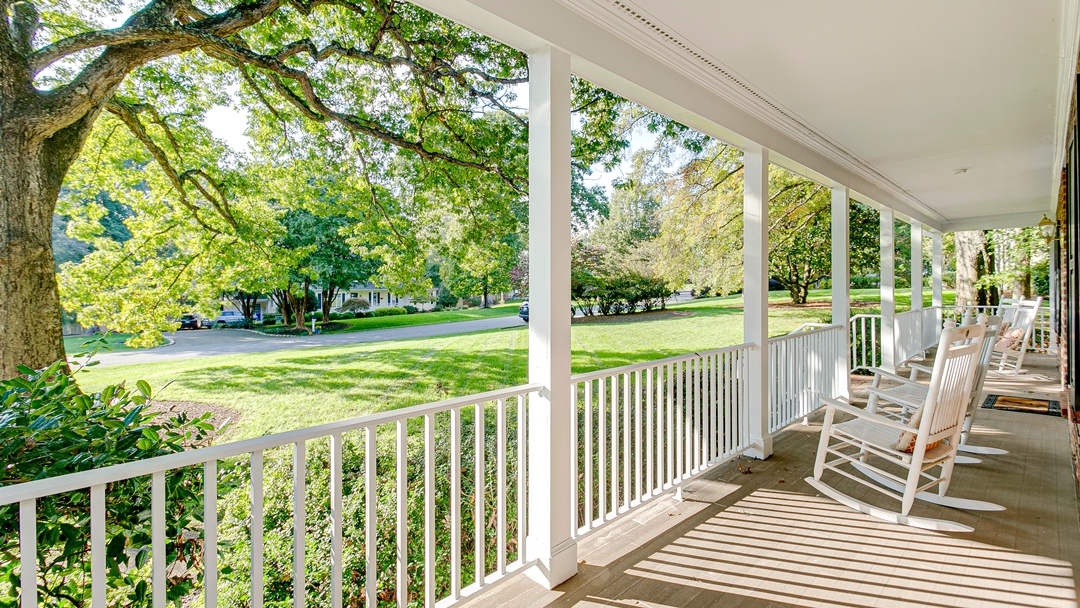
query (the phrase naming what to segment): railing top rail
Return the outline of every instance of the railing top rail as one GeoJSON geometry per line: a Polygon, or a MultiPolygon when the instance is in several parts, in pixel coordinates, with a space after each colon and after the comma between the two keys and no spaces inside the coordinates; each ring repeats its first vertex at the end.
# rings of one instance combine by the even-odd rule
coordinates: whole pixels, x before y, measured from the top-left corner
{"type": "Polygon", "coordinates": [[[829,324],[806,331],[800,331],[796,330],[797,333],[791,333],[786,335],[769,338],[769,343],[772,344],[796,339],[805,336],[832,331],[844,331],[844,327],[840,325],[833,325],[829,324]]]}
{"type": "Polygon", "coordinates": [[[861,313],[852,316],[849,321],[854,321],[861,318],[870,318],[879,319],[883,316],[881,314],[865,313],[861,313]]]}
{"type": "Polygon", "coordinates": [[[582,373],[571,376],[571,382],[580,382],[648,368],[659,365],[679,362],[705,356],[713,355],[741,350],[747,350],[758,347],[755,343],[745,343],[722,348],[697,352],[644,362],[582,373]]]}
{"type": "Polygon", "coordinates": [[[921,314],[922,309],[909,309],[909,310],[901,312],[895,314],[895,318],[899,319],[900,318],[921,314]]]}
{"type": "Polygon", "coordinates": [[[403,420],[477,404],[529,394],[543,387],[539,384],[528,384],[403,408],[245,440],[217,445],[60,476],[0,487],[0,505],[12,504],[27,499],[43,497],[189,466],[199,465],[253,452],[403,420]]]}

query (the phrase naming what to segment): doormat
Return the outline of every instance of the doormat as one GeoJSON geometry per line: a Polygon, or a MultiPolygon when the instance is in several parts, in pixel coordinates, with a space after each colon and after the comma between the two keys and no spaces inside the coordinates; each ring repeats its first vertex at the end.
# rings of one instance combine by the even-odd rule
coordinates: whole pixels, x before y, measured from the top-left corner
{"type": "Polygon", "coordinates": [[[981,408],[1034,413],[1061,417],[1060,401],[996,395],[988,395],[981,408]]]}

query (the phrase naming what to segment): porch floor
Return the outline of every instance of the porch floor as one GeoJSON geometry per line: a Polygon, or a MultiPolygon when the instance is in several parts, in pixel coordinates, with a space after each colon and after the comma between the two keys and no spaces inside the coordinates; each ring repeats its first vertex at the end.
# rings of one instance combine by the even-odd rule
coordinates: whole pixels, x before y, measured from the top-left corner
{"type": "MultiPolygon", "coordinates": [[[[848,509],[818,494],[803,479],[811,473],[821,422],[793,426],[776,438],[773,456],[766,461],[740,460],[715,469],[686,487],[684,503],[666,495],[629,518],[600,529],[579,543],[579,574],[551,592],[519,576],[470,601],[470,606],[714,606],[737,607],[778,606],[1009,606],[1077,606],[1076,586],[1080,556],[1080,523],[1067,424],[1064,418],[1008,411],[981,410],[971,443],[1008,449],[1009,455],[985,457],[982,465],[958,465],[949,495],[1002,503],[1006,511],[975,513],[917,503],[913,514],[954,520],[975,527],[974,534],[937,533],[885,523],[848,509]]],[[[879,501],[875,492],[833,475],[829,483],[863,500],[892,507],[879,501]]]]}

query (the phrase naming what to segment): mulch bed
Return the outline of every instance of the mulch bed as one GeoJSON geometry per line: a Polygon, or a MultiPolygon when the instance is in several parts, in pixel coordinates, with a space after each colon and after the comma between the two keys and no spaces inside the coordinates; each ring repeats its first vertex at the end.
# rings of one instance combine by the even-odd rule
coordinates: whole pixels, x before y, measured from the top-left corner
{"type": "Polygon", "coordinates": [[[149,402],[151,411],[162,412],[164,416],[172,417],[184,412],[191,418],[201,416],[209,411],[212,415],[209,421],[215,428],[219,429],[226,424],[235,424],[241,417],[241,413],[233,409],[217,405],[198,402],[184,401],[153,400],[149,402]]]}
{"type": "Polygon", "coordinates": [[[642,312],[618,315],[603,315],[576,317],[572,319],[572,324],[630,323],[675,318],[683,318],[693,316],[694,312],[678,310],[656,310],[658,311],[642,312]]]}

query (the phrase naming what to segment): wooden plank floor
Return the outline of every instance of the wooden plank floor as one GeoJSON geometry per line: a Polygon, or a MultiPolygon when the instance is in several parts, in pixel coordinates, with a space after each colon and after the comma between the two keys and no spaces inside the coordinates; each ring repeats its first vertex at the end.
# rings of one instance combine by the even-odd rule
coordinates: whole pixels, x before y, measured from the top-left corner
{"type": "MultiPolygon", "coordinates": [[[[644,508],[635,516],[599,530],[579,543],[579,574],[553,591],[544,590],[526,577],[515,578],[470,601],[471,606],[757,607],[782,606],[981,607],[1076,606],[1077,568],[1080,564],[1080,526],[1066,420],[1038,414],[981,410],[971,443],[1008,449],[1011,454],[984,458],[983,465],[958,466],[949,495],[994,501],[1007,507],[1007,511],[972,513],[918,503],[913,514],[955,520],[976,527],[970,534],[931,532],[885,523],[848,509],[818,494],[802,479],[810,474],[821,425],[794,426],[777,437],[774,456],[765,461],[741,460],[745,473],[733,463],[720,467],[688,486],[682,504],[667,496],[644,508]]],[[[870,490],[831,476],[829,482],[863,500],[892,507],[870,490]]]]}

